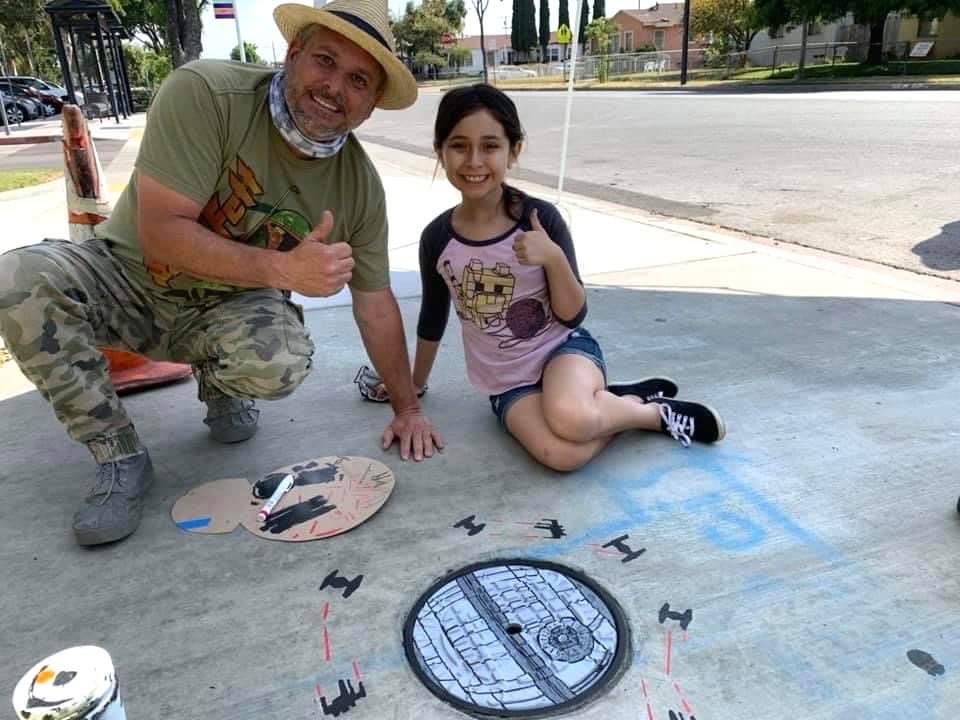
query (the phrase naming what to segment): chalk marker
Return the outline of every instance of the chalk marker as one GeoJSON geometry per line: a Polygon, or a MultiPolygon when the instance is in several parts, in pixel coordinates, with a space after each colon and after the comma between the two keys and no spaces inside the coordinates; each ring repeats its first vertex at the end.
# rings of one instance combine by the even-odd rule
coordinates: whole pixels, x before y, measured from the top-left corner
{"type": "Polygon", "coordinates": [[[257,515],[260,522],[264,522],[272,512],[284,494],[293,488],[296,477],[292,474],[287,474],[279,484],[271,496],[266,501],[260,510],[257,515]]]}

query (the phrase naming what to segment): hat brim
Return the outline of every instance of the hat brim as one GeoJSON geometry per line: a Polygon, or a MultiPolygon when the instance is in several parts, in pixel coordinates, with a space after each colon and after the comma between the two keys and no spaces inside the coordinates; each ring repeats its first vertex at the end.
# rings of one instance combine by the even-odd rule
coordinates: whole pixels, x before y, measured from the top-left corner
{"type": "Polygon", "coordinates": [[[275,9],[273,15],[278,28],[288,43],[292,43],[302,29],[308,25],[315,24],[326,27],[350,40],[367,52],[380,64],[386,75],[385,89],[376,107],[384,109],[402,109],[412,106],[416,100],[418,92],[416,82],[409,70],[389,48],[381,44],[367,33],[343,19],[322,9],[298,4],[282,4],[275,9]]]}

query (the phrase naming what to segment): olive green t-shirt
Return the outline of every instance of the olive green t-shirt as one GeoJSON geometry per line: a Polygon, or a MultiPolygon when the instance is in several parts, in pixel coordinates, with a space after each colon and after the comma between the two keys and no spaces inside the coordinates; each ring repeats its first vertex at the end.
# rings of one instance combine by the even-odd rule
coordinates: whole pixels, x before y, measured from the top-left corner
{"type": "MultiPolygon", "coordinates": [[[[348,242],[352,247],[355,263],[350,288],[372,292],[389,286],[388,233],[384,193],[378,173],[352,132],[340,152],[330,158],[307,160],[294,154],[273,125],[268,104],[268,92],[275,70],[232,62],[199,60],[179,68],[165,80],[151,106],[135,167],[139,171],[203,206],[198,221],[221,236],[251,245],[282,251],[290,250],[318,224],[325,209],[333,211],[334,227],[326,242],[348,242]]],[[[198,279],[169,266],[145,262],[139,244],[137,214],[137,172],[133,173],[109,219],[96,228],[96,235],[110,241],[114,251],[129,267],[142,268],[153,283],[185,297],[202,298],[208,294],[242,290],[216,282],[198,279]]]]}

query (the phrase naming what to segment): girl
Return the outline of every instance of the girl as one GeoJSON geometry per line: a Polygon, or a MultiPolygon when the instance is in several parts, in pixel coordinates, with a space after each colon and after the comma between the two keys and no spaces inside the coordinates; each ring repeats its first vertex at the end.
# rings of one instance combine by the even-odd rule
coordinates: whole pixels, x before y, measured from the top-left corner
{"type": "Polygon", "coordinates": [[[718,413],[703,404],[674,400],[678,386],[666,377],[607,385],[604,358],[597,342],[581,324],[588,310],[568,228],[553,204],[526,195],[504,183],[505,176],[520,154],[524,135],[514,103],[503,92],[485,84],[449,90],[440,102],[435,127],[434,148],[451,184],[461,192],[461,203],[436,218],[423,232],[420,245],[420,265],[423,289],[413,379],[416,386],[425,389],[448,318],[451,299],[461,322],[467,373],[472,385],[489,395],[493,411],[505,429],[539,462],[560,472],[579,468],[599,453],[616,434],[632,428],[668,433],[686,446],[693,440],[709,443],[722,439],[726,430],[718,413]]]}

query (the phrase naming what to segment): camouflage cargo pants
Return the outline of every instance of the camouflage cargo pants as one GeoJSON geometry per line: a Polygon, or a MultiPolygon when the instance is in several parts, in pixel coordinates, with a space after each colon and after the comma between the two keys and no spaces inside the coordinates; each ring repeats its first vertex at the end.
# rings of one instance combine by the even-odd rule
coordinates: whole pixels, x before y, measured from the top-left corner
{"type": "Polygon", "coordinates": [[[0,255],[0,333],[21,370],[51,404],[56,415],[73,439],[87,444],[99,462],[136,452],[140,447],[136,432],[110,382],[107,361],[96,347],[125,349],[156,359],[192,364],[202,400],[217,393],[246,398],[278,399],[291,393],[308,374],[314,347],[303,324],[302,310],[276,290],[260,289],[188,300],[155,286],[110,253],[105,242],[94,240],[79,244],[52,240],[0,255]]]}

